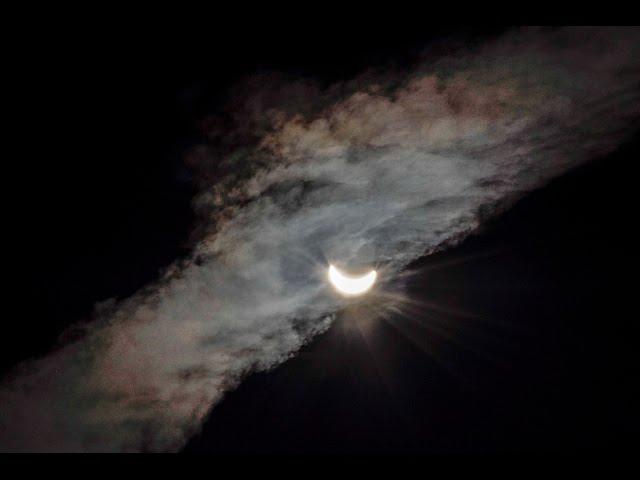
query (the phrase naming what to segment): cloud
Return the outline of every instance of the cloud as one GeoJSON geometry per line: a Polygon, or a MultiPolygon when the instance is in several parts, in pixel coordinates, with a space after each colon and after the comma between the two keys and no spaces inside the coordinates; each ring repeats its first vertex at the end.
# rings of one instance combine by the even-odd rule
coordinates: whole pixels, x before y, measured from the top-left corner
{"type": "Polygon", "coordinates": [[[305,80],[291,83],[273,76],[247,82],[232,98],[225,122],[208,122],[209,142],[194,148],[187,159],[200,173],[202,192],[194,202],[203,219],[191,257],[176,262],[162,278],[122,303],[104,302],[78,338],[44,357],[18,366],[0,387],[0,450],[53,451],[162,451],[179,449],[198,428],[212,407],[249,372],[271,368],[290,357],[316,334],[326,329],[345,301],[332,294],[325,281],[327,259],[344,265],[381,264],[388,279],[419,256],[454,244],[523,195],[573,167],[615,149],[631,132],[640,112],[640,37],[638,29],[515,30],[487,44],[443,58],[426,58],[412,70],[363,75],[355,80],[325,88],[305,80]]]}

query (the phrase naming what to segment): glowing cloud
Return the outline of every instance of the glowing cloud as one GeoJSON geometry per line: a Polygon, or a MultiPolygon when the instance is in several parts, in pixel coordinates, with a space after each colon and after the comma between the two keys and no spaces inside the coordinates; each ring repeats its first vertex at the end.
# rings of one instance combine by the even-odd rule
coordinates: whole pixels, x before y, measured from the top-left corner
{"type": "MultiPolygon", "coordinates": [[[[93,319],[47,356],[20,365],[0,384],[0,451],[178,451],[198,429],[214,405],[248,373],[271,368],[290,357],[313,336],[325,330],[347,302],[327,290],[326,258],[339,258],[347,264],[358,264],[368,251],[389,278],[417,258],[459,242],[519,198],[570,169],[615,150],[637,126],[640,113],[640,29],[519,29],[482,45],[380,77],[369,75],[327,88],[301,81],[291,84],[260,78],[233,99],[229,131],[212,131],[203,144],[193,148],[187,161],[201,172],[202,192],[194,202],[201,219],[197,244],[189,257],[178,260],[160,279],[126,300],[103,303],[93,319]]],[[[375,271],[359,279],[348,278],[334,268],[328,272],[349,292],[366,291],[376,279],[375,271]]]]}

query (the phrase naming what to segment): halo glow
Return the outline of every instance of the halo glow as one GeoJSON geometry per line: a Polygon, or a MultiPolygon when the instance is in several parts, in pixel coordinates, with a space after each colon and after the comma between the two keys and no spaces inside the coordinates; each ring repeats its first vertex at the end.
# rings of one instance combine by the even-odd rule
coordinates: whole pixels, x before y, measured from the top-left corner
{"type": "Polygon", "coordinates": [[[334,266],[330,264],[328,272],[328,278],[331,283],[339,293],[348,296],[353,296],[360,295],[368,291],[373,285],[377,277],[377,272],[373,270],[363,276],[357,277],[348,276],[344,274],[334,266]]]}

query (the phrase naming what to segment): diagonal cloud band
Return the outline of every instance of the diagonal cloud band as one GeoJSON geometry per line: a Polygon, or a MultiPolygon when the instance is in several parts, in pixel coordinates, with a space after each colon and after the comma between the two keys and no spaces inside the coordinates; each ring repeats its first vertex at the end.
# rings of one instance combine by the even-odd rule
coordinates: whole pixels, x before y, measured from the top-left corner
{"type": "Polygon", "coordinates": [[[212,407],[249,372],[274,367],[288,358],[316,334],[326,329],[344,304],[325,283],[327,259],[345,264],[380,263],[389,277],[420,256],[455,244],[523,195],[575,166],[614,150],[635,130],[640,112],[640,31],[636,29],[516,30],[469,52],[423,62],[411,71],[364,76],[350,83],[324,89],[299,83],[252,89],[236,102],[234,132],[222,132],[237,139],[249,131],[256,140],[216,150],[204,145],[193,150],[204,180],[208,165],[218,162],[229,172],[224,179],[205,186],[196,203],[203,216],[200,239],[190,258],[178,261],[161,279],[124,301],[103,303],[94,320],[83,326],[83,336],[43,357],[18,366],[0,387],[0,451],[169,451],[179,449],[198,428],[212,407]]]}

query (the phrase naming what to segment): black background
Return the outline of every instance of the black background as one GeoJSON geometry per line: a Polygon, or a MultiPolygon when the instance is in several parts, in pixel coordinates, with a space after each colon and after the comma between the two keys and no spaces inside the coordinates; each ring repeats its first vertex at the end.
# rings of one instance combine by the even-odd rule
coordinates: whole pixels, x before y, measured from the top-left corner
{"type": "MultiPolygon", "coordinates": [[[[637,284],[636,183],[640,142],[636,137],[614,154],[594,161],[534,193],[457,248],[417,261],[407,288],[410,296],[460,313],[426,311],[409,319],[395,318],[375,324],[366,338],[345,331],[344,319],[276,371],[253,375],[216,407],[201,433],[187,445],[186,451],[225,454],[278,453],[447,454],[628,452],[637,447],[639,434],[637,284]]],[[[181,156],[197,139],[197,121],[220,106],[227,88],[244,75],[271,68],[328,82],[349,77],[367,66],[410,62],[423,46],[450,38],[473,44],[502,31],[504,27],[430,27],[384,30],[346,25],[323,37],[298,25],[256,26],[213,16],[208,28],[190,36],[190,24],[153,25],[149,30],[113,25],[93,32],[91,23],[76,29],[52,28],[32,41],[10,76],[17,86],[9,92],[16,111],[18,149],[7,162],[18,169],[5,177],[6,189],[17,188],[9,204],[11,227],[6,235],[17,244],[8,255],[16,294],[7,300],[18,308],[5,320],[0,350],[3,371],[24,359],[47,352],[65,327],[88,317],[96,300],[126,297],[157,276],[158,271],[185,253],[195,219],[190,203],[195,187],[181,156]]]]}

